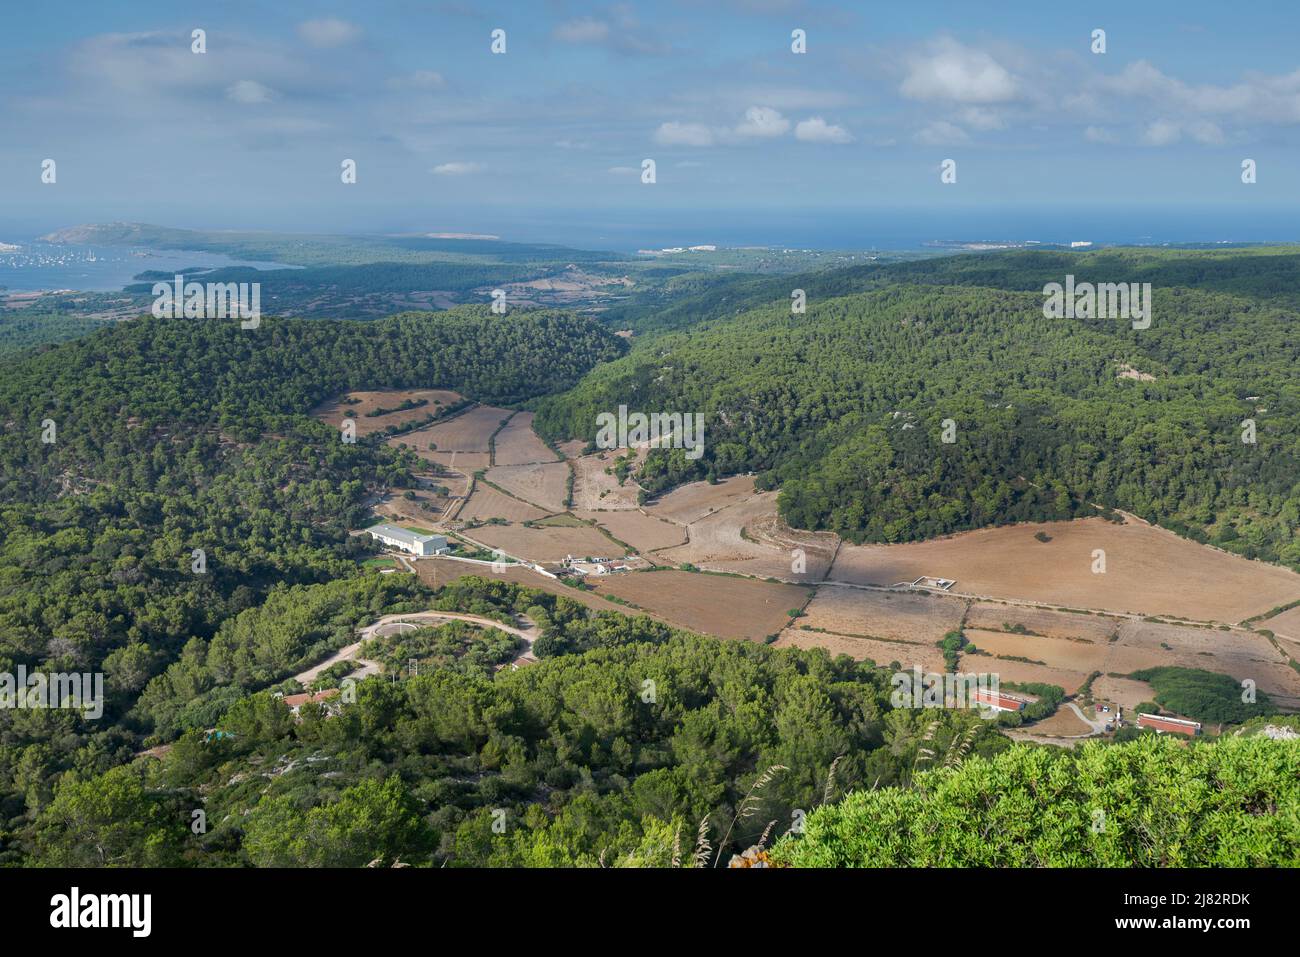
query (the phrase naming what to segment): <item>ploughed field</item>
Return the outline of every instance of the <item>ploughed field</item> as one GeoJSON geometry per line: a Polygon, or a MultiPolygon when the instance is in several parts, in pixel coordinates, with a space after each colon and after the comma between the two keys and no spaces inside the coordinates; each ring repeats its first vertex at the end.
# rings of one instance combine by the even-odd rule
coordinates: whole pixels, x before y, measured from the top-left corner
{"type": "Polygon", "coordinates": [[[929,541],[891,545],[843,545],[827,578],[833,581],[890,585],[927,575],[955,579],[954,591],[982,596],[1035,601],[1053,605],[1150,615],[1167,615],[1203,621],[1232,623],[1300,598],[1300,575],[1287,569],[1235,556],[1179,537],[1168,531],[1138,522],[1120,525],[1096,517],[1077,521],[1019,525],[984,529],[929,541]],[[1105,573],[1093,572],[1096,550],[1105,552],[1105,573]],[[1044,542],[1035,537],[1039,532],[1050,539],[1044,542]]]}

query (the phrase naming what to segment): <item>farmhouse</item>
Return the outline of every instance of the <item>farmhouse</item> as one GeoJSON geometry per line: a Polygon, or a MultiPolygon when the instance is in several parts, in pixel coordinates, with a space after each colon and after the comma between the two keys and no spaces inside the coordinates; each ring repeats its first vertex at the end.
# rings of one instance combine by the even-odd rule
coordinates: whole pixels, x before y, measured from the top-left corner
{"type": "MultiPolygon", "coordinates": [[[[302,705],[309,702],[318,703],[323,702],[335,697],[339,694],[339,690],[335,688],[326,690],[313,694],[304,693],[284,696],[280,698],[294,716],[299,716],[302,705]]],[[[330,706],[331,714],[335,710],[335,706],[330,706]]]]}
{"type": "Polygon", "coordinates": [[[379,524],[365,530],[374,538],[389,546],[420,556],[444,554],[450,551],[446,537],[441,535],[421,535],[403,528],[387,524],[379,524]]]}
{"type": "Polygon", "coordinates": [[[1139,727],[1153,728],[1159,733],[1167,732],[1184,734],[1190,737],[1200,733],[1202,725],[1198,722],[1176,717],[1143,713],[1139,713],[1137,722],[1139,727]]]}
{"type": "Polygon", "coordinates": [[[998,711],[1017,712],[1023,710],[1029,702],[1029,699],[985,688],[977,688],[974,694],[974,703],[982,704],[998,711]]]}

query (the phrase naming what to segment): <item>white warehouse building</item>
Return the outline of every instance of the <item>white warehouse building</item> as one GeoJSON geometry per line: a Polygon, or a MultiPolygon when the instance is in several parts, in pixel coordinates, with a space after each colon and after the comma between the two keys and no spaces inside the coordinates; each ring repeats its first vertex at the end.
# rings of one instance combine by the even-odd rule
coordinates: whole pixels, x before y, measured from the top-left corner
{"type": "Polygon", "coordinates": [[[446,553],[450,551],[447,538],[441,535],[422,535],[403,528],[387,524],[379,524],[366,529],[372,537],[390,547],[396,548],[420,556],[428,556],[446,553]]]}

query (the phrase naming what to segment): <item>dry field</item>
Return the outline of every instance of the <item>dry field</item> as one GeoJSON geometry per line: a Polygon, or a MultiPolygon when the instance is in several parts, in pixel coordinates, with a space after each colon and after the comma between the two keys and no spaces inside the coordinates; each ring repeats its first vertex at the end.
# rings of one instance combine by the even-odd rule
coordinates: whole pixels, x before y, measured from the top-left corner
{"type": "Polygon", "coordinates": [[[560,562],[568,556],[620,557],[621,549],[597,530],[588,526],[530,528],[516,525],[512,526],[483,526],[465,532],[468,537],[517,556],[536,562],[560,562]]]}
{"type": "Polygon", "coordinates": [[[569,473],[568,465],[562,461],[542,464],[496,466],[487,471],[485,478],[516,497],[542,508],[551,513],[563,511],[567,480],[569,473]]]}
{"type": "Polygon", "coordinates": [[[834,555],[837,537],[826,533],[795,532],[780,522],[776,509],[776,492],[764,492],[736,501],[689,524],[689,543],[661,552],[658,557],[675,564],[687,562],[703,568],[757,576],[817,582],[823,579],[834,555]],[[800,574],[793,570],[793,551],[796,547],[804,551],[804,571],[800,574]]]}
{"type": "Polygon", "coordinates": [[[883,592],[825,584],[817,588],[816,595],[797,624],[850,636],[869,636],[932,645],[960,625],[965,605],[964,600],[921,593],[883,592]]]}
{"type": "Polygon", "coordinates": [[[1276,634],[1292,641],[1300,641],[1300,605],[1273,617],[1255,624],[1256,628],[1268,629],[1276,634]]]}
{"type": "Polygon", "coordinates": [[[584,456],[571,460],[574,470],[574,481],[573,504],[575,508],[584,510],[607,509],[637,509],[637,500],[641,487],[630,477],[620,486],[615,475],[605,473],[605,469],[612,467],[621,450],[615,450],[584,456]]]}
{"type": "Polygon", "coordinates": [[[1104,675],[1095,680],[1092,686],[1094,700],[1116,703],[1129,711],[1141,703],[1154,700],[1154,691],[1148,683],[1124,678],[1115,678],[1104,675]]]}
{"type": "Polygon", "coordinates": [[[1133,621],[1122,627],[1120,640],[1112,647],[1104,672],[1126,673],[1143,668],[1165,665],[1195,668],[1227,674],[1238,680],[1253,679],[1261,690],[1276,698],[1279,704],[1290,707],[1300,705],[1300,674],[1290,667],[1285,658],[1262,636],[1244,632],[1228,632],[1133,621]]]}
{"type": "Polygon", "coordinates": [[[1057,638],[1080,638],[1096,642],[1107,642],[1126,619],[1072,613],[1029,607],[1008,605],[992,602],[973,602],[967,613],[966,627],[1002,632],[1004,624],[1019,625],[1036,634],[1057,638]]]}
{"type": "Polygon", "coordinates": [[[324,402],[311,411],[312,417],[338,428],[348,412],[353,413],[357,436],[361,437],[394,425],[423,419],[430,414],[437,414],[442,408],[462,400],[461,396],[451,391],[431,389],[410,389],[404,390],[360,391],[348,393],[343,398],[359,399],[358,404],[344,404],[341,399],[324,402]],[[395,408],[407,399],[415,400],[428,399],[428,404],[417,408],[392,412],[378,417],[366,417],[366,413],[379,408],[395,408]]]}
{"type": "Polygon", "coordinates": [[[1171,646],[1179,659],[1176,663],[1188,667],[1205,667],[1194,663],[1196,659],[1208,660],[1207,653],[1220,663],[1236,660],[1246,662],[1285,662],[1284,658],[1263,636],[1244,631],[1229,631],[1134,621],[1123,623],[1119,631],[1120,637],[1116,647],[1153,649],[1171,655],[1161,644],[1171,646]]]}
{"type": "Polygon", "coordinates": [[[489,452],[489,439],[502,423],[513,414],[510,410],[487,406],[477,406],[446,421],[410,434],[426,449],[430,441],[435,442],[438,451],[478,452],[485,453],[489,452]]]}
{"type": "Polygon", "coordinates": [[[1033,600],[1064,606],[1094,608],[1147,615],[1174,615],[1206,621],[1233,622],[1300,597],[1300,575],[1283,568],[1250,561],[1180,538],[1167,531],[1137,523],[1118,525],[1095,518],[1068,522],[1022,525],[981,530],[924,542],[892,545],[842,546],[829,576],[830,580],[889,585],[927,575],[956,579],[953,591],[984,596],[1033,600]],[[1093,549],[1105,550],[1107,573],[1092,573],[1093,549]],[[1040,530],[1052,538],[1044,544],[1033,537],[1040,530]]]}
{"type": "Polygon", "coordinates": [[[650,516],[638,510],[607,510],[597,511],[583,510],[574,512],[579,518],[595,521],[618,539],[629,544],[642,553],[681,544],[686,540],[686,531],[684,527],[675,523],[650,516]]]}
{"type": "Polygon", "coordinates": [[[754,494],[754,480],[752,476],[734,476],[711,485],[706,482],[696,482],[681,486],[662,496],[646,508],[647,513],[684,524],[690,524],[717,510],[754,494]]]}
{"type": "MultiPolygon", "coordinates": [[[[993,656],[999,655],[1028,658],[1044,667],[1082,677],[1091,672],[1124,674],[1148,667],[1171,666],[1200,669],[1231,675],[1238,680],[1252,678],[1259,688],[1289,706],[1300,700],[1300,675],[1288,666],[1284,657],[1264,637],[1246,632],[1128,620],[1119,623],[1117,640],[1044,637],[1040,635],[1020,635],[999,630],[967,627],[963,630],[969,642],[993,656]]],[[[1001,671],[1005,680],[1018,680],[1007,672],[1020,669],[1023,663],[975,655],[963,655],[962,668],[1001,671]]],[[[1062,686],[1072,693],[1078,686],[1062,686]]]]}
{"type": "Polygon", "coordinates": [[[458,472],[454,473],[440,471],[436,473],[422,473],[416,475],[417,481],[422,483],[421,488],[426,487],[426,483],[441,486],[447,488],[449,496],[457,496],[462,497],[468,493],[468,480],[465,475],[458,472]]]}
{"type": "Polygon", "coordinates": [[[945,668],[941,651],[932,644],[883,641],[847,636],[804,631],[797,627],[789,627],[782,631],[774,647],[823,648],[834,658],[843,653],[857,660],[869,659],[879,666],[885,667],[896,661],[905,670],[919,665],[926,672],[943,672],[945,668]]]}
{"type": "Polygon", "coordinates": [[[541,509],[511,497],[479,482],[469,500],[455,517],[463,521],[480,521],[492,518],[501,518],[511,522],[518,522],[534,520],[542,518],[548,513],[541,509]]]}
{"type": "Polygon", "coordinates": [[[430,451],[427,448],[427,440],[416,446],[410,441],[411,437],[422,434],[417,432],[400,438],[413,446],[417,455],[424,460],[468,476],[477,470],[489,468],[489,454],[485,452],[430,451]]]}
{"type": "Polygon", "coordinates": [[[619,574],[595,581],[597,593],[614,595],[649,611],[681,628],[718,637],[758,640],[781,631],[789,621],[788,610],[801,607],[810,591],[805,587],[722,576],[666,570],[662,571],[619,574]]]}
{"type": "Polygon", "coordinates": [[[534,412],[520,412],[513,416],[505,427],[496,437],[494,445],[494,463],[499,466],[505,466],[557,461],[557,456],[537,437],[532,428],[534,412]]]}
{"type": "Polygon", "coordinates": [[[1084,722],[1069,708],[1061,707],[1053,715],[1027,726],[1026,729],[1034,733],[1052,736],[1072,737],[1092,734],[1092,728],[1084,722]]]}
{"type": "Polygon", "coordinates": [[[406,499],[402,493],[392,494],[374,506],[374,511],[388,521],[400,524],[407,522],[412,522],[423,525],[429,525],[442,519],[451,500],[442,496],[436,496],[426,491],[414,490],[415,500],[406,499]]]}
{"type": "Polygon", "coordinates": [[[1022,662],[1004,660],[982,655],[963,655],[959,662],[959,670],[964,673],[997,674],[1000,682],[1037,683],[1054,684],[1063,688],[1066,694],[1074,694],[1087,679],[1091,670],[1073,670],[1022,662]]]}
{"type": "MultiPolygon", "coordinates": [[[[1034,636],[1019,635],[1010,633],[966,628],[963,632],[969,642],[992,656],[1008,656],[1026,658],[1048,666],[1086,674],[1098,670],[1105,670],[1104,666],[1112,648],[1107,644],[1034,636]]],[[[970,668],[979,662],[979,670],[994,670],[1004,662],[998,658],[995,664],[982,664],[991,660],[978,655],[964,654],[962,658],[963,667],[970,668]]],[[[1068,687],[1066,692],[1073,692],[1076,688],[1068,687]]]]}

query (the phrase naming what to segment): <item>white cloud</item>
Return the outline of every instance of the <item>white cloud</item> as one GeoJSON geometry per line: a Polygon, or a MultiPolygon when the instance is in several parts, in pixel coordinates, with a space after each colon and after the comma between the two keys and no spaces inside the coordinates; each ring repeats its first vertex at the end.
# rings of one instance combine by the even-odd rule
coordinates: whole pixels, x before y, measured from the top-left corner
{"type": "Polygon", "coordinates": [[[1216,124],[1207,120],[1198,120],[1186,124],[1184,128],[1186,133],[1196,141],[1204,145],[1221,145],[1224,141],[1224,135],[1220,127],[1216,124]]]}
{"type": "Polygon", "coordinates": [[[1203,145],[1220,145],[1225,140],[1222,131],[1216,124],[1205,120],[1198,120],[1182,123],[1164,119],[1160,119],[1151,123],[1143,134],[1142,143],[1152,146],[1166,146],[1179,142],[1185,135],[1203,145]]]}
{"type": "Polygon", "coordinates": [[[1119,138],[1108,128],[1089,125],[1085,130],[1084,135],[1085,139],[1091,142],[1112,144],[1119,142],[1119,138]]]}
{"type": "Polygon", "coordinates": [[[936,121],[928,124],[917,133],[915,138],[918,144],[932,146],[960,144],[969,142],[969,136],[963,129],[947,121],[936,121]]]}
{"type": "Polygon", "coordinates": [[[982,107],[968,107],[960,112],[960,120],[966,126],[972,129],[983,131],[993,131],[1005,129],[1005,122],[1002,115],[992,110],[982,107]]]}
{"type": "Polygon", "coordinates": [[[812,117],[798,123],[795,128],[795,135],[797,139],[807,142],[834,143],[838,144],[849,143],[854,139],[843,126],[829,124],[821,117],[812,117]]]}
{"type": "Polygon", "coordinates": [[[1300,124],[1300,70],[1282,75],[1248,73],[1243,81],[1230,86],[1201,85],[1193,86],[1164,73],[1147,61],[1142,60],[1128,65],[1120,74],[1104,78],[1098,85],[1102,90],[1122,96],[1145,98],[1169,111],[1193,115],[1212,114],[1279,124],[1300,124]]]}
{"type": "Polygon", "coordinates": [[[734,131],[738,136],[768,138],[784,135],[790,128],[790,122],[778,111],[770,107],[751,106],[746,111],[744,118],[734,131]]]}
{"type": "Polygon", "coordinates": [[[640,23],[626,4],[620,4],[610,8],[608,20],[588,16],[580,17],[563,22],[552,31],[552,36],[558,41],[571,44],[599,45],[624,55],[641,56],[662,56],[671,52],[670,46],[653,31],[640,23]]]}
{"type": "Polygon", "coordinates": [[[993,103],[1011,101],[1019,97],[1018,80],[987,52],[965,46],[950,38],[943,38],[936,42],[929,53],[914,57],[909,62],[907,74],[899,90],[908,99],[950,101],[965,103],[993,103]]]}
{"type": "Polygon", "coordinates": [[[260,83],[252,80],[239,80],[229,86],[226,91],[227,97],[234,102],[244,104],[257,104],[270,102],[274,95],[274,91],[260,83]]]}
{"type": "Polygon", "coordinates": [[[479,163],[471,162],[452,161],[454,162],[443,163],[432,168],[431,172],[437,175],[444,175],[448,176],[465,175],[479,171],[481,167],[479,163]]]}
{"type": "Polygon", "coordinates": [[[713,133],[708,127],[698,123],[665,122],[661,124],[654,134],[655,142],[661,145],[670,146],[681,146],[704,147],[713,145],[714,139],[713,133]]]}
{"type": "Polygon", "coordinates": [[[610,31],[609,24],[590,17],[583,17],[558,25],[554,31],[555,38],[568,43],[602,43],[608,38],[610,31]]]}
{"type": "Polygon", "coordinates": [[[297,32],[302,39],[311,46],[319,48],[335,48],[351,42],[360,35],[360,30],[357,26],[339,18],[329,17],[304,21],[298,25],[297,32]]]}
{"type": "Polygon", "coordinates": [[[1178,123],[1161,119],[1153,122],[1148,126],[1142,137],[1143,142],[1152,146],[1158,146],[1171,145],[1181,139],[1181,129],[1178,123]]]}
{"type": "Polygon", "coordinates": [[[440,90],[446,86],[446,81],[441,73],[429,70],[420,70],[401,76],[391,78],[388,82],[389,88],[404,90],[440,90]]]}

